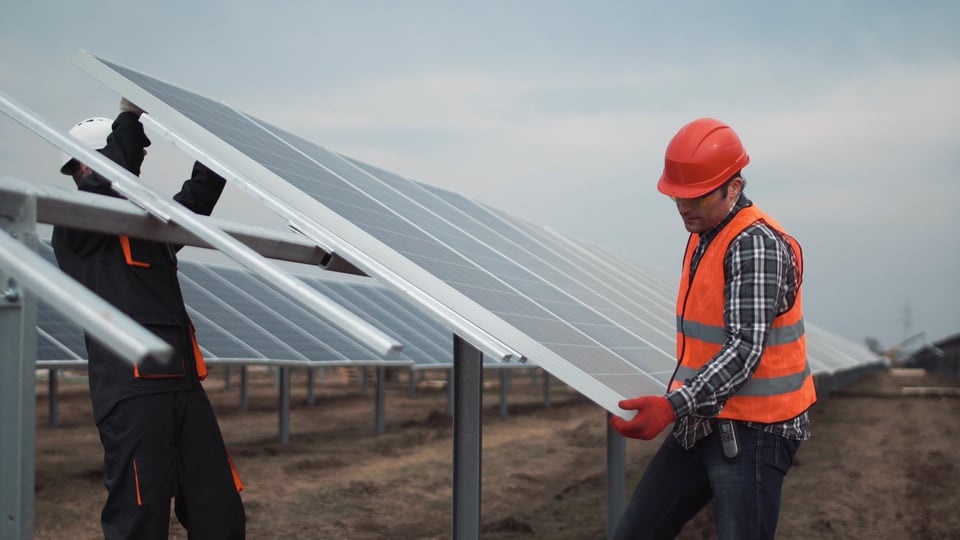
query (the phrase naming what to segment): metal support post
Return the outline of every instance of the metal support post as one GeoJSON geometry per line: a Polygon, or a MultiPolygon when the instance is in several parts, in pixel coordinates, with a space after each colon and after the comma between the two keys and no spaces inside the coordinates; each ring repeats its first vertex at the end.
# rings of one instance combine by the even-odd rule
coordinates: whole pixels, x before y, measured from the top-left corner
{"type": "Polygon", "coordinates": [[[314,390],[315,368],[307,368],[306,372],[307,378],[307,395],[306,404],[309,406],[315,406],[315,388],[314,390]]]}
{"type": "Polygon", "coordinates": [[[475,347],[455,334],[454,339],[454,361],[453,374],[455,407],[454,405],[453,510],[452,537],[458,540],[477,539],[480,532],[481,502],[482,384],[482,353],[475,347]]]}
{"type": "Polygon", "coordinates": [[[386,375],[384,366],[377,367],[376,376],[375,417],[375,434],[379,435],[385,432],[385,383],[386,375]]]}
{"type": "Polygon", "coordinates": [[[48,425],[51,427],[56,427],[59,425],[58,402],[58,393],[59,369],[50,369],[48,372],[48,400],[49,416],[48,425]]]}
{"type": "Polygon", "coordinates": [[[447,383],[447,416],[453,417],[455,412],[455,398],[454,369],[446,369],[447,383]]]}
{"type": "Polygon", "coordinates": [[[290,441],[290,413],[291,409],[290,394],[290,367],[282,366],[279,370],[279,445],[288,445],[290,441]]]}
{"type": "Polygon", "coordinates": [[[610,413],[606,413],[607,465],[607,539],[612,539],[625,507],[624,497],[625,491],[625,452],[626,442],[624,438],[609,426],[610,413]]]}
{"type": "Polygon", "coordinates": [[[244,365],[241,368],[241,385],[240,402],[239,407],[241,412],[247,412],[249,409],[249,383],[248,366],[244,365]]]}
{"type": "Polygon", "coordinates": [[[544,401],[544,408],[551,408],[551,392],[552,386],[551,382],[552,376],[548,372],[544,371],[543,374],[544,401]]]}
{"type": "Polygon", "coordinates": [[[511,383],[511,370],[504,368],[500,370],[500,387],[499,414],[501,418],[506,418],[508,415],[508,395],[511,383]]]}
{"type": "MultiPolygon", "coordinates": [[[[37,305],[36,296],[22,288],[14,276],[0,268],[0,423],[4,432],[0,439],[0,538],[29,539],[33,537],[35,468],[34,460],[36,420],[35,413],[36,313],[37,305]]],[[[19,215],[11,216],[0,216],[0,234],[8,234],[35,251],[37,245],[36,224],[36,205],[34,197],[24,197],[19,215]]]]}

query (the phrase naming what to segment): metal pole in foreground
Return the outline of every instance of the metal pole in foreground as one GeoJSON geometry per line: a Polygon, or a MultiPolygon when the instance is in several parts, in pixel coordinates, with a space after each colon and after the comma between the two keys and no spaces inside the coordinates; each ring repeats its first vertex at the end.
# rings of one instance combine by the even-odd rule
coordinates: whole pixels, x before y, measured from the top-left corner
{"type": "Polygon", "coordinates": [[[459,540],[479,538],[481,507],[481,454],[482,432],[482,353],[475,347],[455,334],[454,339],[454,446],[453,511],[452,538],[459,540]]]}
{"type": "Polygon", "coordinates": [[[607,538],[612,539],[625,508],[624,496],[625,490],[625,454],[626,440],[609,426],[610,413],[606,413],[607,422],[606,433],[607,447],[606,451],[607,463],[607,538]]]}
{"type": "MultiPolygon", "coordinates": [[[[35,374],[36,352],[36,296],[23,288],[13,274],[9,274],[0,267],[0,425],[4,426],[4,433],[0,440],[0,538],[29,539],[33,537],[35,470],[34,454],[35,446],[35,374]]],[[[20,214],[9,221],[0,216],[0,234],[13,236],[30,248],[36,249],[37,239],[35,229],[36,204],[33,198],[25,198],[20,214]]]]}

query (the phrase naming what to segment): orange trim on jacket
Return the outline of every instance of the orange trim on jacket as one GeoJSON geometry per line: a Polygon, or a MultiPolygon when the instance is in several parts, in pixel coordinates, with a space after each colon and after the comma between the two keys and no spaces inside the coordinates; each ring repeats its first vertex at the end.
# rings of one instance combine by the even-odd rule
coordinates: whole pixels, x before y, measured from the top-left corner
{"type": "Polygon", "coordinates": [[[194,355],[196,370],[199,380],[203,381],[207,376],[208,372],[204,358],[195,335],[195,328],[191,322],[190,327],[191,337],[194,355]]]}
{"type": "Polygon", "coordinates": [[[149,268],[151,264],[146,262],[138,261],[134,259],[132,254],[129,237],[126,235],[120,235],[119,238],[120,242],[127,264],[133,266],[145,268],[149,268]]]}
{"type": "Polygon", "coordinates": [[[227,457],[232,473],[235,486],[238,492],[243,492],[244,486],[240,478],[231,456],[228,453],[227,457]]]}
{"type": "Polygon", "coordinates": [[[138,506],[142,506],[142,501],[139,483],[139,476],[137,468],[136,459],[133,459],[132,463],[134,471],[135,488],[136,492],[138,506]]]}
{"type": "MultiPolygon", "coordinates": [[[[732,241],[751,224],[762,221],[782,235],[788,242],[796,257],[798,283],[802,276],[802,256],[799,244],[773,219],[753,205],[742,209],[713,239],[700,260],[695,274],[691,277],[690,271],[692,259],[699,237],[691,235],[684,260],[683,273],[677,303],[677,353],[680,365],[669,387],[671,391],[680,387],[685,379],[693,376],[720,351],[725,340],[724,317],[724,272],[723,261],[732,241]]],[[[816,400],[813,378],[807,365],[800,285],[793,308],[775,318],[757,368],[749,381],[728,399],[718,417],[764,423],[770,423],[788,420],[807,410],[816,400]]]]}

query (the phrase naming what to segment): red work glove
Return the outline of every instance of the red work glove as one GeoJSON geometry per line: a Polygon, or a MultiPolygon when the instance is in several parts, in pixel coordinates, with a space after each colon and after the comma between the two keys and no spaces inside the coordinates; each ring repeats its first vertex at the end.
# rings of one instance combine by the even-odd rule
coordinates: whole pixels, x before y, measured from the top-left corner
{"type": "Polygon", "coordinates": [[[629,421],[615,415],[610,416],[609,424],[612,428],[625,437],[651,440],[661,433],[666,426],[675,420],[675,415],[672,405],[664,396],[645,396],[633,399],[623,400],[618,403],[620,408],[626,410],[637,410],[637,414],[629,421]]]}

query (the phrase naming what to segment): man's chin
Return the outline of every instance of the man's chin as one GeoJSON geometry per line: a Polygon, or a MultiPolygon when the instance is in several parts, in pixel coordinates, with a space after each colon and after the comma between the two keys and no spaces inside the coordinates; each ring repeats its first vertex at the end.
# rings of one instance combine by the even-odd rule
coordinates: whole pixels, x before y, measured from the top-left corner
{"type": "Polygon", "coordinates": [[[687,231],[691,233],[698,233],[702,232],[701,222],[697,221],[688,221],[684,220],[684,225],[687,231]]]}

